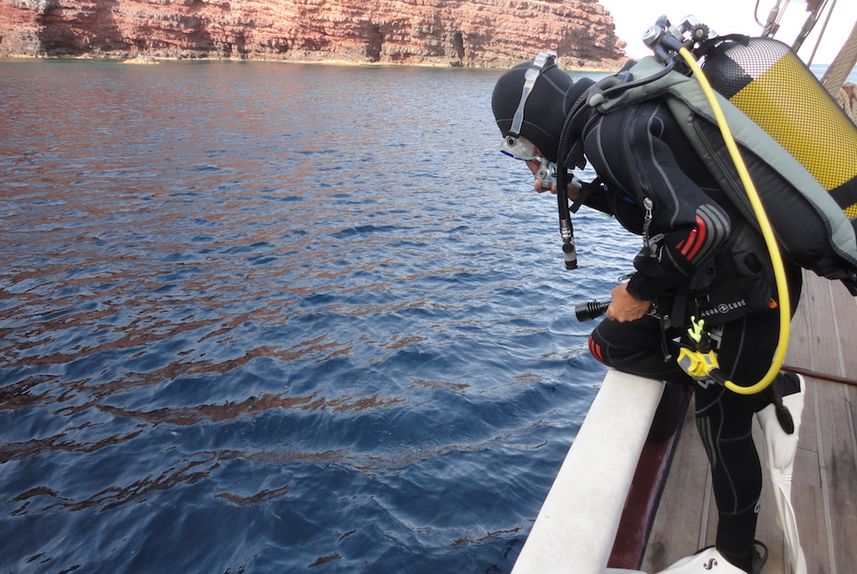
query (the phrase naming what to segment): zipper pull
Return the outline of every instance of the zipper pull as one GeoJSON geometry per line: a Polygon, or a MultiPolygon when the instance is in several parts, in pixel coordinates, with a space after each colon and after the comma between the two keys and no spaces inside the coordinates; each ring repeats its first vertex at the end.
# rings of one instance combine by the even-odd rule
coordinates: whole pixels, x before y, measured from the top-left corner
{"type": "Polygon", "coordinates": [[[655,238],[650,238],[649,233],[650,224],[653,218],[653,201],[648,197],[643,197],[643,206],[645,210],[643,226],[643,239],[644,247],[648,249],[650,254],[653,256],[657,256],[657,248],[655,243],[660,240],[663,236],[662,234],[655,238]]]}
{"type": "Polygon", "coordinates": [[[649,233],[649,227],[652,220],[653,214],[653,204],[652,200],[648,197],[644,197],[643,204],[645,211],[643,229],[643,236],[644,240],[648,245],[649,233]]]}

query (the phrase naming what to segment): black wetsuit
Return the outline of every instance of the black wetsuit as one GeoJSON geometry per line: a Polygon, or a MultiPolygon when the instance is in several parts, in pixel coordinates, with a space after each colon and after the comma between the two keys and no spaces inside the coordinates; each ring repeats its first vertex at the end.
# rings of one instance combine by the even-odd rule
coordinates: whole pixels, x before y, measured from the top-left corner
{"type": "MultiPolygon", "coordinates": [[[[660,308],[671,309],[678,293],[686,303],[687,315],[700,310],[696,302],[713,292],[715,297],[735,298],[736,290],[747,299],[724,316],[712,315],[710,323],[721,323],[722,337],[717,355],[722,369],[736,384],[749,385],[759,381],[768,370],[777,343],[779,323],[775,286],[763,242],[728,201],[663,104],[656,99],[603,116],[592,112],[578,136],[583,138],[583,152],[607,187],[590,195],[584,204],[615,216],[625,228],[648,239],[634,262],[636,272],[627,284],[629,293],[639,299],[658,302],[660,308]]],[[[714,383],[704,386],[694,381],[676,365],[678,329],[664,332],[658,320],[649,316],[633,322],[602,321],[590,337],[590,351],[601,362],[615,369],[647,377],[694,385],[697,425],[709,458],[719,517],[716,542],[719,550],[736,565],[749,571],[762,480],[760,462],[751,434],[752,414],[771,403],[768,392],[750,396],[737,395],[714,383]]],[[[800,294],[800,270],[788,266],[793,309],[800,294]]]]}

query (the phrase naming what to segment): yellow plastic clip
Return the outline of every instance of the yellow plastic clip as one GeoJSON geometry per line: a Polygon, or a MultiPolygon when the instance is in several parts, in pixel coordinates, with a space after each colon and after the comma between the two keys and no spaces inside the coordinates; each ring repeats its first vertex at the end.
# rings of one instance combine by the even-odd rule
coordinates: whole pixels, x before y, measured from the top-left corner
{"type": "Polygon", "coordinates": [[[704,319],[697,320],[695,316],[691,316],[691,327],[687,329],[688,336],[696,345],[695,350],[684,346],[680,348],[677,360],[679,365],[687,374],[696,379],[708,379],[713,378],[720,381],[722,377],[720,372],[717,356],[709,347],[707,339],[707,334],[704,330],[704,319]]]}
{"type": "Polygon", "coordinates": [[[712,378],[712,372],[719,369],[719,364],[716,356],[712,350],[706,353],[691,350],[685,347],[681,347],[677,361],[680,367],[693,378],[698,379],[703,379],[712,378]]]}

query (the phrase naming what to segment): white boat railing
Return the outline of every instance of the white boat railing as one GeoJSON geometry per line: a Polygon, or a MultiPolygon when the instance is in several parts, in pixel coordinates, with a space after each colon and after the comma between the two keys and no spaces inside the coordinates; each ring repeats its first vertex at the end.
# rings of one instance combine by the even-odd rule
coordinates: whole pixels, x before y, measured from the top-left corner
{"type": "Polygon", "coordinates": [[[636,468],[664,387],[662,382],[623,373],[610,369],[558,473],[513,569],[513,574],[603,574],[609,560],[627,496],[636,468]]]}

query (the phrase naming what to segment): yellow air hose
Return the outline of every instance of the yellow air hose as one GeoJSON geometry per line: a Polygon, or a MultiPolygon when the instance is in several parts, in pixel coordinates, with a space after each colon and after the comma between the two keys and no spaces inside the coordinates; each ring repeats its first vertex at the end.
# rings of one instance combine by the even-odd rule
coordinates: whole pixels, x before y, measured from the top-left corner
{"type": "Polygon", "coordinates": [[[738,394],[749,395],[759,393],[768,387],[779,373],[788,350],[791,306],[787,281],[784,266],[778,245],[763,205],[732,135],[714,92],[699,65],[687,48],[682,48],[678,51],[697,79],[711,107],[726,145],[757,219],[770,256],[777,287],[779,315],[779,339],[769,370],[759,382],[749,386],[742,386],[728,380],[723,384],[726,388],[738,394]]]}

